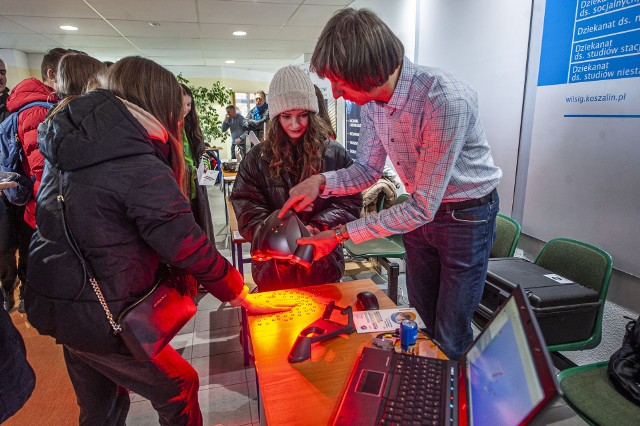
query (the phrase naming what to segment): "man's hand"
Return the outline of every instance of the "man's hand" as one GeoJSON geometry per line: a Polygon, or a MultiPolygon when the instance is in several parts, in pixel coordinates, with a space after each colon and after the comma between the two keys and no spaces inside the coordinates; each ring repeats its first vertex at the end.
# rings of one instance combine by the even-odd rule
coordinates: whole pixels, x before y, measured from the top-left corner
{"type": "Polygon", "coordinates": [[[0,190],[2,190],[17,187],[18,185],[18,183],[14,181],[11,181],[7,182],[0,182],[0,190]]]}
{"type": "Polygon", "coordinates": [[[334,230],[325,230],[311,237],[298,238],[297,243],[301,245],[313,245],[315,249],[314,254],[314,260],[318,260],[331,253],[338,244],[339,243],[336,237],[334,230]]]}
{"type": "Polygon", "coordinates": [[[290,196],[283,206],[278,216],[280,218],[284,217],[285,213],[292,208],[297,212],[305,210],[318,196],[320,192],[320,188],[325,184],[326,180],[323,175],[315,175],[308,178],[302,182],[290,189],[289,194],[290,196]]]}
{"type": "Polygon", "coordinates": [[[276,300],[266,301],[255,298],[256,295],[249,294],[241,303],[240,305],[246,309],[249,314],[256,315],[268,314],[273,313],[289,311],[296,306],[296,303],[286,300],[276,300]]]}
{"type": "Polygon", "coordinates": [[[241,139],[240,138],[236,138],[235,141],[235,143],[239,145],[241,143],[241,139]]]}

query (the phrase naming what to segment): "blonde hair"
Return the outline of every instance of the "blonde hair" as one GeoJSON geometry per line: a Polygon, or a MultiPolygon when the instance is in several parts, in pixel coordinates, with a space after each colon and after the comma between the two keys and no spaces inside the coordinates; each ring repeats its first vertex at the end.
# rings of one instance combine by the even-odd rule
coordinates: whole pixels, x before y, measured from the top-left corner
{"type": "Polygon", "coordinates": [[[47,117],[48,122],[72,100],[77,97],[96,87],[98,76],[106,70],[106,66],[100,61],[90,56],[83,53],[68,53],[60,58],[56,73],[56,81],[57,91],[65,96],[63,100],[59,102],[47,117]]]}

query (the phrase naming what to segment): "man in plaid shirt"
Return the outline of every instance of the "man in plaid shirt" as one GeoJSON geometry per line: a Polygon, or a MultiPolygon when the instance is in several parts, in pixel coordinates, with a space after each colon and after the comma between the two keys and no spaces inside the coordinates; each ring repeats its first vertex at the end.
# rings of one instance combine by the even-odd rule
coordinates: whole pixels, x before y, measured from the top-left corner
{"type": "Polygon", "coordinates": [[[325,256],[337,245],[350,238],[356,243],[394,234],[402,234],[406,252],[408,298],[426,324],[427,333],[437,341],[450,359],[458,359],[472,340],[471,318],[482,296],[490,251],[495,235],[495,217],[499,208],[499,198],[496,191],[502,172],[494,163],[479,117],[477,96],[474,90],[451,74],[434,68],[414,64],[404,56],[403,45],[382,20],[369,10],[347,8],[334,15],[323,30],[311,60],[311,68],[321,77],[331,80],[334,98],[342,97],[363,106],[361,113],[361,129],[355,164],[345,169],[314,175],[293,188],[281,214],[292,208],[300,212],[318,197],[353,194],[364,190],[379,180],[388,154],[410,197],[406,202],[308,238],[301,239],[298,243],[315,245],[315,259],[325,256]]]}

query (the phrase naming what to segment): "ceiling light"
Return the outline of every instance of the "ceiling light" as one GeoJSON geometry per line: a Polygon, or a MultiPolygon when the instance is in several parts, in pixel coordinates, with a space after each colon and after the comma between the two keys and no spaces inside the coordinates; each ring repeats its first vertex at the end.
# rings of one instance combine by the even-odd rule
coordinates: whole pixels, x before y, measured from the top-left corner
{"type": "Polygon", "coordinates": [[[232,34],[235,36],[245,36],[247,33],[244,31],[234,31],[232,34]]]}
{"type": "Polygon", "coordinates": [[[159,22],[148,22],[149,25],[155,27],[157,27],[161,25],[159,22]]]}
{"type": "Polygon", "coordinates": [[[225,63],[230,64],[234,64],[235,62],[235,60],[225,60],[225,63]]]}
{"type": "Polygon", "coordinates": [[[78,29],[77,27],[68,25],[64,25],[60,26],[60,29],[70,31],[77,31],[78,29]]]}

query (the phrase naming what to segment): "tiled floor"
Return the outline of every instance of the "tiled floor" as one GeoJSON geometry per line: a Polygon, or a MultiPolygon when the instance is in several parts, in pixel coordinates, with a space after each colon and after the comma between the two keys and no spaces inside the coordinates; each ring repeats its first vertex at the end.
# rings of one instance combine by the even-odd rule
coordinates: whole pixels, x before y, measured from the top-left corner
{"type": "MultiPolygon", "coordinates": [[[[202,296],[198,304],[198,312],[194,318],[173,341],[172,345],[187,359],[198,373],[200,380],[199,399],[205,425],[213,425],[222,424],[226,426],[259,425],[255,371],[253,366],[245,367],[243,363],[243,354],[238,337],[240,328],[239,311],[207,294],[202,296]]],[[[223,255],[231,259],[230,249],[225,244],[226,231],[224,206],[222,193],[218,187],[209,187],[209,196],[218,248],[223,255]]],[[[132,404],[126,424],[135,426],[158,425],[156,412],[148,401],[136,395],[132,395],[132,404]]],[[[545,424],[569,426],[586,424],[568,407],[563,403],[557,403],[539,424],[545,424]]],[[[406,289],[404,275],[400,274],[399,304],[406,304],[406,289]]],[[[361,275],[357,278],[372,278],[382,289],[386,289],[386,281],[378,274],[361,275]]]]}

